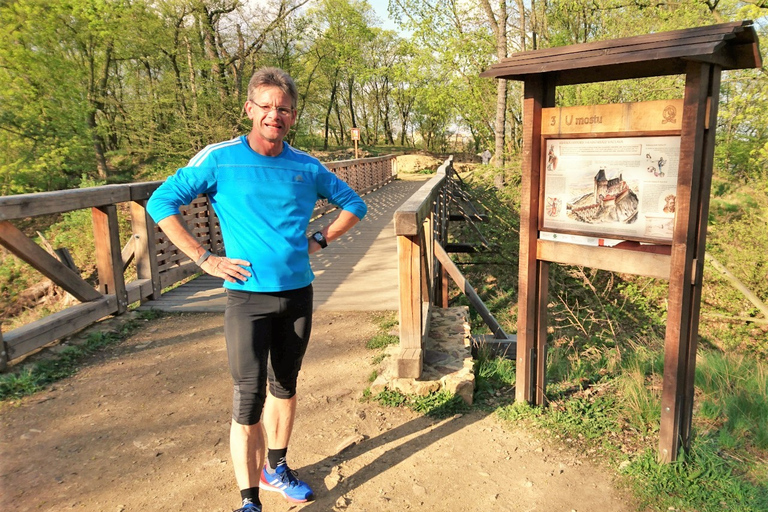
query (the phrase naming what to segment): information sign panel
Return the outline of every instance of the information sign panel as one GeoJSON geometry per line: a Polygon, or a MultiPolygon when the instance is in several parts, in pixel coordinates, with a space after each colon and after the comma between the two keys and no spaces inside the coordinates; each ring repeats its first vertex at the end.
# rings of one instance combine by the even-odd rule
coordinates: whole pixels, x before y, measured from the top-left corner
{"type": "Polygon", "coordinates": [[[626,137],[559,139],[546,139],[542,223],[543,230],[593,236],[602,238],[667,243],[671,242],[674,221],[680,142],[680,136],[644,137],[626,137]]]}

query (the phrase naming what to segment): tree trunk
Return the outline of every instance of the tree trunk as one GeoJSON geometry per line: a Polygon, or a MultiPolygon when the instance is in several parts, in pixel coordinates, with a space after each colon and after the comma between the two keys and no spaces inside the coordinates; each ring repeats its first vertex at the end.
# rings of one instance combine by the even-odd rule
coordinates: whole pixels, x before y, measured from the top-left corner
{"type": "MultiPolygon", "coordinates": [[[[498,166],[503,166],[504,162],[505,132],[505,124],[507,93],[507,81],[503,79],[499,79],[497,85],[497,101],[496,116],[494,128],[495,132],[495,146],[494,163],[498,166]]],[[[482,5],[492,26],[496,40],[497,57],[500,61],[507,57],[507,11],[506,0],[499,0],[499,13],[497,18],[490,4],[490,0],[482,0],[482,5]]]]}
{"type": "Polygon", "coordinates": [[[330,117],[335,101],[336,94],[337,88],[337,82],[334,78],[334,82],[331,89],[331,95],[326,112],[325,119],[325,125],[324,142],[323,149],[326,150],[328,149],[328,144],[330,125],[330,117]]]}
{"type": "Polygon", "coordinates": [[[357,127],[357,123],[354,108],[353,98],[354,78],[350,77],[348,81],[348,98],[350,114],[351,123],[351,127],[357,127]]]}

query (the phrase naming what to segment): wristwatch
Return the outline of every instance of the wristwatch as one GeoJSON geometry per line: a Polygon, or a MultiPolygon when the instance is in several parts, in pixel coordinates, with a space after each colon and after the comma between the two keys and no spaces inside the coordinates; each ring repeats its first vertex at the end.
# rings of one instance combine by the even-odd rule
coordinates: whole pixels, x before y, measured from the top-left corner
{"type": "Polygon", "coordinates": [[[311,237],[319,244],[321,248],[326,248],[328,244],[327,245],[327,241],[323,235],[320,231],[319,231],[312,234],[311,237]]]}

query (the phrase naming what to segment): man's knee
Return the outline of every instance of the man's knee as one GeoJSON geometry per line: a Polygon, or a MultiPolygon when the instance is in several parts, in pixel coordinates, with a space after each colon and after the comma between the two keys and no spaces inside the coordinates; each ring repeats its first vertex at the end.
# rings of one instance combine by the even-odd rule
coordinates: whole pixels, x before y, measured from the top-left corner
{"type": "Polygon", "coordinates": [[[234,421],[242,425],[254,425],[260,421],[261,415],[266,397],[266,393],[262,390],[236,384],[234,384],[233,399],[232,417],[234,421]]]}
{"type": "Polygon", "coordinates": [[[296,395],[297,383],[297,379],[290,379],[282,381],[276,379],[274,380],[270,380],[269,387],[269,391],[275,398],[282,399],[288,399],[292,398],[296,395]]]}

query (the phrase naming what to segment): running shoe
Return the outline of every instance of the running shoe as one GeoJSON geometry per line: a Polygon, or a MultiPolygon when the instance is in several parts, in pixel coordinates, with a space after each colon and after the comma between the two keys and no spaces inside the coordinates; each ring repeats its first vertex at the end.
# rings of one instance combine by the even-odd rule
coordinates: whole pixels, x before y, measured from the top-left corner
{"type": "Polygon", "coordinates": [[[274,472],[270,472],[265,464],[261,476],[259,486],[263,490],[280,492],[286,500],[296,503],[301,503],[314,500],[314,494],[308,484],[298,479],[296,472],[292,470],[285,464],[281,464],[276,468],[274,472]]]}
{"type": "Polygon", "coordinates": [[[245,502],[244,502],[242,507],[235,510],[232,512],[262,512],[262,508],[261,505],[256,505],[249,501],[245,502]]]}

